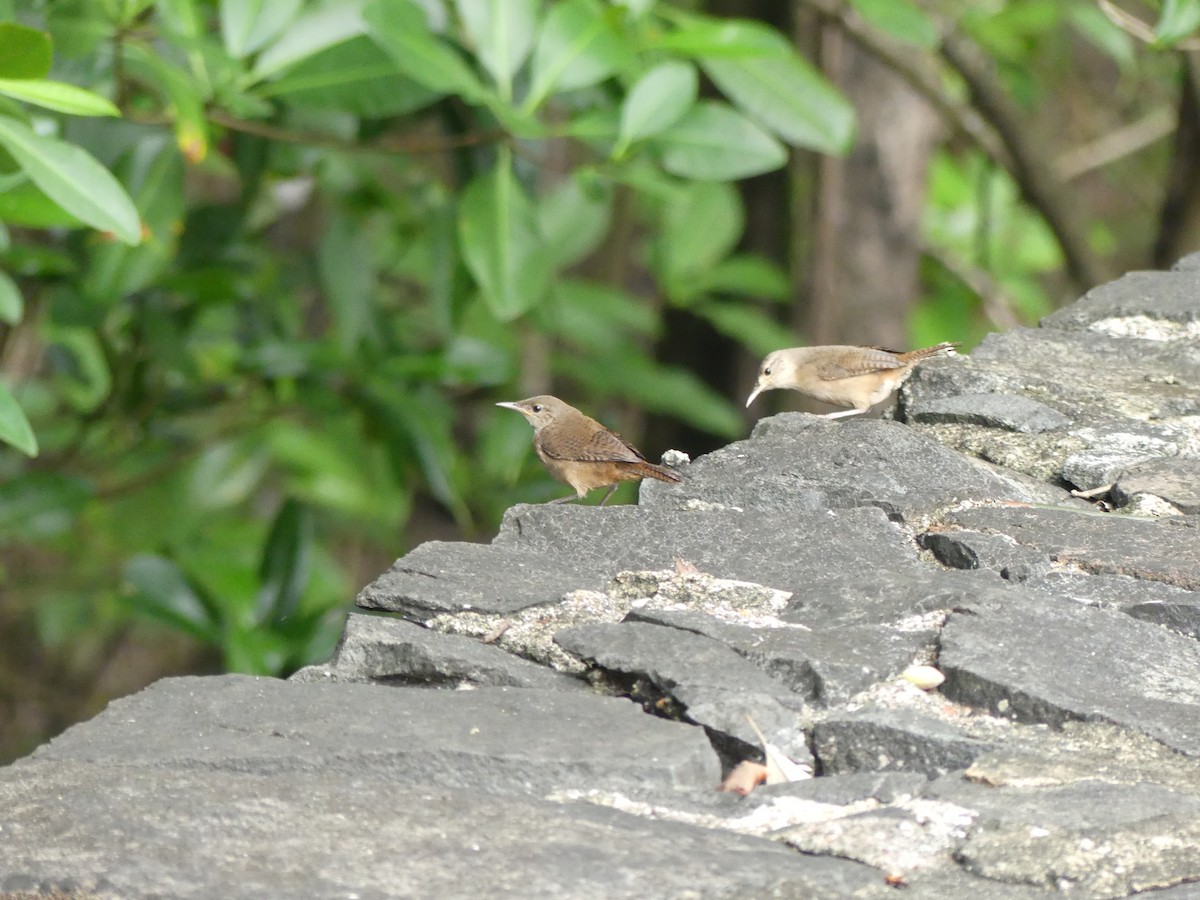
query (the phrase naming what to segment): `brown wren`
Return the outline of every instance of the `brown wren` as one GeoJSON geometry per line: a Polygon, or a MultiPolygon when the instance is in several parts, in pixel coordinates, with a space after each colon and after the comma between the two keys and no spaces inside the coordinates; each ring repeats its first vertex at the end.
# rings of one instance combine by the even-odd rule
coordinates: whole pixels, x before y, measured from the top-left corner
{"type": "Polygon", "coordinates": [[[955,355],[956,343],[942,343],[935,346],[906,352],[891,351],[880,348],[843,345],[812,346],[777,350],[767,355],[761,365],[756,385],[746,402],[747,408],[763,390],[790,389],[820,401],[847,408],[824,416],[834,418],[862,414],[884,399],[904,381],[917,363],[929,358],[955,355]]]}
{"type": "Polygon", "coordinates": [[[668,469],[648,462],[642,454],[622,437],[558,398],[546,394],[514,402],[499,402],[497,406],[515,410],[525,416],[534,428],[533,445],[537,456],[554,478],[574,489],[577,495],[559,498],[548,502],[561,503],[584,497],[590,491],[599,487],[610,487],[599,505],[606,503],[620,482],[651,477],[664,482],[677,483],[683,479],[668,469]]]}

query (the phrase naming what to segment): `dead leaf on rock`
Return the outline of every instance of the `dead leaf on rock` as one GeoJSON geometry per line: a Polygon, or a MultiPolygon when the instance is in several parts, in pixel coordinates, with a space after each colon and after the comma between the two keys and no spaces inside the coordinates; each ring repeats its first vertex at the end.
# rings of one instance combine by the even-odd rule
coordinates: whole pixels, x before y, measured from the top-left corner
{"type": "Polygon", "coordinates": [[[693,574],[697,574],[701,571],[692,563],[679,557],[674,557],[675,574],[680,575],[693,574]]]}
{"type": "Polygon", "coordinates": [[[776,746],[766,741],[765,737],[752,718],[747,716],[747,720],[762,744],[766,765],[767,773],[766,784],[771,785],[806,780],[813,777],[813,772],[811,768],[794,762],[776,746]]]}
{"type": "Polygon", "coordinates": [[[747,796],[759,784],[764,783],[767,779],[767,767],[759,763],[745,760],[734,767],[718,787],[718,791],[736,793],[742,796],[747,796]]]}

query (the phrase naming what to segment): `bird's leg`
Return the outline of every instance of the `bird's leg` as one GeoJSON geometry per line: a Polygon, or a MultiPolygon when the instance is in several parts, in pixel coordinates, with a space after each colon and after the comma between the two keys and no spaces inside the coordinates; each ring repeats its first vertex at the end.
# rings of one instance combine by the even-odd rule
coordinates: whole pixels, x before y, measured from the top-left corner
{"type": "Polygon", "coordinates": [[[865,409],[848,409],[825,414],[823,414],[819,417],[830,419],[834,419],[862,414],[868,411],[865,409]]]}
{"type": "Polygon", "coordinates": [[[569,495],[567,496],[546,501],[543,505],[554,505],[566,503],[578,499],[578,497],[573,495],[569,495]]]}
{"type": "Polygon", "coordinates": [[[614,484],[609,487],[608,492],[604,496],[598,505],[603,507],[616,490],[618,485],[614,484]]]}

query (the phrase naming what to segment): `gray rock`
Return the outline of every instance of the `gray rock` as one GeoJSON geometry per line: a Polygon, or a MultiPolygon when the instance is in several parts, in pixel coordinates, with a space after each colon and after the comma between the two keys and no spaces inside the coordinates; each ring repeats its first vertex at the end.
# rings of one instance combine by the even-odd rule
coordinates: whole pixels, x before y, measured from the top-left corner
{"type": "Polygon", "coordinates": [[[617,788],[647,784],[708,789],[720,779],[717,761],[701,729],[644,715],[633,702],[588,693],[499,688],[447,691],[351,684],[307,684],[233,676],[166,679],[133,696],[117,700],[98,718],[73,728],[35,752],[32,759],[42,762],[85,762],[114,767],[154,767],[179,772],[216,770],[257,776],[315,771],[396,783],[474,789],[502,793],[538,793],[569,788],[617,788]]]}
{"type": "Polygon", "coordinates": [[[957,855],[969,872],[996,880],[1080,892],[1087,897],[1118,897],[1200,879],[1200,856],[1194,850],[1200,840],[1200,796],[1150,784],[1118,785],[1092,779],[1057,787],[990,789],[964,783],[956,786],[947,783],[927,792],[978,813],[957,855]]]}
{"type": "Polygon", "coordinates": [[[356,598],[360,606],[397,612],[424,622],[442,612],[474,611],[508,614],[537,605],[555,603],[567,592],[579,589],[600,590],[620,571],[669,569],[677,557],[716,577],[756,583],[806,597],[824,581],[840,582],[841,570],[831,571],[823,564],[834,557],[850,570],[918,571],[918,559],[908,539],[878,509],[849,509],[789,515],[787,528],[781,528],[778,519],[760,512],[719,509],[557,506],[518,506],[509,511],[493,545],[428,543],[407,554],[356,598]]]}
{"type": "Polygon", "coordinates": [[[995,393],[977,393],[927,399],[922,405],[909,406],[906,411],[906,420],[917,422],[944,422],[975,425],[1025,433],[1038,433],[1062,429],[1071,423],[1071,419],[1050,406],[1020,395],[995,393]]]}
{"type": "Polygon", "coordinates": [[[1194,596],[1168,600],[1155,599],[1144,602],[1133,603],[1125,607],[1125,612],[1137,619],[1162,626],[1184,636],[1200,640],[1200,596],[1194,596]]]}
{"type": "Polygon", "coordinates": [[[358,594],[355,601],[359,607],[402,613],[421,622],[443,612],[472,611],[486,613],[511,614],[531,606],[556,600],[568,591],[581,587],[596,587],[604,580],[604,572],[583,567],[566,568],[557,560],[541,554],[488,545],[438,542],[419,545],[358,594]]]}
{"type": "Polygon", "coordinates": [[[871,801],[887,804],[908,800],[919,795],[930,781],[923,773],[890,771],[888,772],[864,771],[846,774],[827,774],[807,780],[761,787],[752,796],[765,799],[787,796],[818,803],[844,807],[871,801]]]}
{"type": "Polygon", "coordinates": [[[737,442],[696,460],[689,468],[686,483],[669,491],[651,489],[643,495],[643,502],[652,506],[681,505],[699,501],[776,514],[785,511],[873,506],[882,509],[890,518],[908,520],[969,499],[1031,499],[1016,484],[978,467],[935,442],[893,422],[877,420],[833,421],[806,414],[786,413],[759,421],[750,440],[737,442]]]}
{"type": "Polygon", "coordinates": [[[1156,459],[1172,456],[1179,450],[1174,443],[1154,437],[1124,432],[1108,434],[1086,450],[1078,451],[1067,456],[1062,465],[1062,477],[1080,490],[1087,491],[1110,485],[1127,470],[1156,459]]]}
{"type": "MultiPolygon", "coordinates": [[[[1132,608],[1140,605],[1153,606],[1185,605],[1190,601],[1199,599],[1196,593],[1161,583],[1125,575],[1083,574],[1065,571],[1056,571],[1027,581],[1022,586],[1034,594],[1062,600],[1071,600],[1083,605],[1098,606],[1130,612],[1132,608]]],[[[1141,617],[1153,621],[1153,614],[1141,617]]]]}
{"type": "Polygon", "coordinates": [[[400,619],[352,613],[348,616],[342,637],[329,663],[300,670],[290,680],[296,682],[379,682],[393,685],[440,686],[483,685],[544,688],[566,690],[586,690],[585,682],[513,655],[479,641],[457,635],[439,633],[400,619]]]}
{"type": "MultiPolygon", "coordinates": [[[[702,635],[646,623],[631,622],[618,625],[593,625],[562,629],[554,639],[567,651],[596,664],[646,705],[668,713],[674,710],[662,700],[666,697],[680,705],[679,713],[713,731],[751,748],[762,746],[747,717],[752,718],[765,737],[798,763],[806,763],[811,759],[797,710],[801,708],[804,699],[723,644],[702,635]]],[[[732,758],[745,758],[747,751],[726,743],[720,748],[732,758]]]]}
{"type": "Polygon", "coordinates": [[[836,774],[862,772],[914,772],[933,777],[970,766],[975,759],[992,747],[989,743],[970,736],[945,722],[904,709],[873,709],[847,713],[831,714],[814,726],[813,751],[825,774],[836,774]]]}
{"type": "Polygon", "coordinates": [[[1200,517],[1179,517],[1160,520],[1059,509],[1033,508],[975,508],[952,513],[944,518],[947,526],[995,534],[1006,534],[1023,547],[1036,551],[1058,566],[1072,566],[1087,573],[1132,576],[1192,590],[1200,590],[1200,517]]]}
{"type": "Polygon", "coordinates": [[[1200,515],[1200,458],[1173,458],[1155,460],[1130,467],[1123,471],[1113,487],[1113,497],[1118,506],[1129,505],[1138,494],[1147,494],[1163,499],[1184,514],[1200,515]]]}
{"type": "Polygon", "coordinates": [[[1189,756],[1200,756],[1200,644],[1112,610],[1060,602],[1033,601],[1015,596],[1004,604],[983,602],[952,613],[943,631],[939,667],[948,679],[940,690],[951,699],[1022,721],[1058,725],[1073,719],[1111,722],[1145,733],[1189,756]]]}
{"type": "Polygon", "coordinates": [[[917,628],[902,630],[886,625],[854,625],[816,630],[789,628],[753,628],[728,624],[700,614],[669,611],[633,610],[628,621],[648,622],[695,632],[724,643],[808,701],[821,705],[843,703],[873,683],[897,675],[919,655],[933,647],[937,637],[935,630],[917,628]]]}
{"type": "Polygon", "coordinates": [[[968,530],[951,531],[929,531],[922,534],[919,539],[922,546],[931,551],[940,562],[953,568],[969,570],[978,569],[994,570],[1008,580],[1019,581],[1049,573],[1051,568],[1049,560],[1040,552],[1022,547],[1005,534],[989,534],[968,530]]]}
{"type": "Polygon", "coordinates": [[[637,898],[804,896],[834,898],[862,895],[880,882],[877,870],[845,860],[800,855],[769,840],[626,814],[586,804],[561,804],[525,796],[499,796],[471,788],[381,781],[369,771],[338,773],[318,767],[299,776],[286,772],[251,777],[227,771],[145,767],[122,769],[64,761],[20,764],[0,771],[0,891],[48,891],[60,887],[128,900],[179,897],[268,900],[407,897],[414,898],[637,898]]]}
{"type": "Polygon", "coordinates": [[[1200,307],[1196,299],[1200,292],[1200,276],[1190,264],[1170,272],[1146,271],[1131,272],[1116,280],[1093,288],[1078,301],[1042,319],[1042,327],[1076,329],[1091,327],[1102,321],[1117,318],[1141,317],[1183,324],[1200,321],[1200,307]]]}

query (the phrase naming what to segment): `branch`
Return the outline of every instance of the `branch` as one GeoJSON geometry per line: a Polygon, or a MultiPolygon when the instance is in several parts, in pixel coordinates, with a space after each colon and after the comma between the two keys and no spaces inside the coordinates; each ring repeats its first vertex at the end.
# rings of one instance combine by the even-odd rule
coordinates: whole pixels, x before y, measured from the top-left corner
{"type": "Polygon", "coordinates": [[[1007,150],[990,126],[971,105],[956,98],[943,87],[937,72],[920,64],[925,58],[885,38],[863,20],[842,0],[798,0],[838,28],[863,49],[875,56],[928,102],[950,125],[953,130],[963,134],[990,158],[1006,169],[1012,167],[1007,150]]]}
{"type": "Polygon", "coordinates": [[[943,248],[933,246],[927,242],[921,242],[921,252],[935,262],[979,297],[986,317],[1000,330],[1007,330],[1025,323],[1014,309],[1014,305],[1001,286],[983,269],[969,265],[943,248]]]}
{"type": "Polygon", "coordinates": [[[1025,139],[1020,111],[998,85],[986,59],[970,41],[949,30],[942,36],[941,55],[965,81],[977,108],[996,130],[1011,159],[1010,173],[1026,198],[1041,214],[1054,233],[1063,252],[1068,271],[1078,287],[1086,289],[1108,280],[1109,272],[1087,243],[1085,230],[1076,216],[1077,205],[1070,188],[1059,182],[1050,164],[1039,158],[1033,146],[1025,139]]]}
{"type": "Polygon", "coordinates": [[[934,106],[952,126],[968,136],[986,155],[1011,175],[1027,201],[1040,213],[1056,236],[1072,280],[1085,289],[1108,280],[1108,271],[1088,245],[1084,229],[1075,216],[1075,204],[1068,189],[1060,183],[1052,167],[1040,160],[1022,133],[1023,115],[996,84],[987,60],[969,40],[956,34],[947,23],[942,26],[941,58],[966,82],[973,103],[964,103],[951,96],[942,86],[935,72],[912,61],[925,58],[889,41],[865,22],[842,0],[797,0],[822,15],[867,51],[873,54],[934,106]]]}

